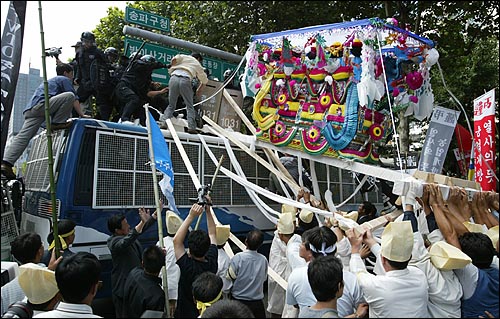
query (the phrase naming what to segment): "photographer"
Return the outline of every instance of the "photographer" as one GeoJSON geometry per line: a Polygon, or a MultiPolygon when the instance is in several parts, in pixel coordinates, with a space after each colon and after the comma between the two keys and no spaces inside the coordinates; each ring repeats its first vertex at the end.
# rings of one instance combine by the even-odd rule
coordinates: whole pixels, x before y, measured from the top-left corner
{"type": "Polygon", "coordinates": [[[122,108],[120,114],[120,118],[119,122],[123,123],[132,124],[132,118],[139,119],[141,125],[145,127],[145,113],[142,107],[145,103],[151,103],[163,110],[166,104],[166,100],[162,104],[157,101],[163,97],[161,95],[168,92],[168,87],[162,88],[154,87],[154,83],[151,76],[153,71],[160,68],[166,68],[166,65],[157,61],[152,55],[145,55],[133,61],[122,76],[116,87],[114,92],[119,104],[122,108]]]}
{"type": "Polygon", "coordinates": [[[175,256],[181,272],[178,288],[178,297],[177,306],[174,317],[189,317],[194,318],[200,315],[193,300],[192,287],[193,283],[197,276],[206,271],[216,274],[218,269],[218,256],[216,234],[216,228],[211,209],[211,199],[208,194],[201,200],[206,204],[202,205],[197,203],[193,204],[187,216],[178,230],[173,240],[175,256]],[[190,232],[188,236],[188,252],[185,251],[184,243],[189,227],[197,217],[203,213],[206,209],[207,227],[208,231],[198,229],[190,232]]]}

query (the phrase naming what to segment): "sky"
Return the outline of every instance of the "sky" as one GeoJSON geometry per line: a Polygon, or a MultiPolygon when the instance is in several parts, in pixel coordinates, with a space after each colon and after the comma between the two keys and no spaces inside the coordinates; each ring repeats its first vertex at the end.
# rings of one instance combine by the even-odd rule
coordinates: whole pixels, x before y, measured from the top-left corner
{"type": "MultiPolygon", "coordinates": [[[[85,31],[92,31],[100,23],[100,19],[107,16],[107,9],[110,7],[116,7],[125,12],[126,1],[41,1],[43,29],[45,48],[58,47],[62,47],[62,52],[59,57],[61,61],[65,62],[74,57],[75,51],[71,46],[80,40],[81,33],[85,31]]],[[[42,77],[43,76],[42,59],[41,35],[39,13],[39,1],[27,1],[26,15],[23,46],[20,73],[29,73],[30,62],[32,68],[39,69],[42,77]]],[[[51,57],[46,57],[46,63],[47,79],[56,76],[55,67],[55,59],[51,57]]],[[[1,1],[1,35],[3,31],[10,1],[1,1]]]]}

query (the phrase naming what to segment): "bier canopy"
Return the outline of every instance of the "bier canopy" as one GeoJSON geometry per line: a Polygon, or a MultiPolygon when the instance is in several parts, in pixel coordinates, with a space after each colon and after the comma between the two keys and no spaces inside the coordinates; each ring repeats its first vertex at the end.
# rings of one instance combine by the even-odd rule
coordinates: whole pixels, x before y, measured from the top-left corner
{"type": "Polygon", "coordinates": [[[437,62],[439,55],[434,47],[434,42],[397,26],[396,19],[369,18],[362,20],[316,26],[252,36],[246,55],[246,65],[242,83],[243,95],[255,98],[252,116],[257,123],[257,138],[282,146],[296,148],[309,153],[348,158],[363,161],[378,162],[377,144],[385,143],[393,130],[392,113],[404,111],[406,116],[412,115],[420,121],[430,116],[434,102],[429,75],[430,66],[437,62]]]}

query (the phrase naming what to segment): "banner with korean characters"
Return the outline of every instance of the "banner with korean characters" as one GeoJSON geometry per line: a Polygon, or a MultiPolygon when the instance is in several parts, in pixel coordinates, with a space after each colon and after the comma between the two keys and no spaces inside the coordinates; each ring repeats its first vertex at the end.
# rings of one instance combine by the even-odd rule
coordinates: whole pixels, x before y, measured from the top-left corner
{"type": "Polygon", "coordinates": [[[419,161],[418,170],[441,175],[443,166],[451,140],[460,112],[440,107],[434,107],[431,119],[424,144],[422,150],[421,156],[419,161]]]}
{"type": "Polygon", "coordinates": [[[483,191],[496,191],[498,176],[495,175],[496,170],[495,125],[495,91],[493,89],[474,100],[474,153],[475,181],[479,183],[483,191]]]}

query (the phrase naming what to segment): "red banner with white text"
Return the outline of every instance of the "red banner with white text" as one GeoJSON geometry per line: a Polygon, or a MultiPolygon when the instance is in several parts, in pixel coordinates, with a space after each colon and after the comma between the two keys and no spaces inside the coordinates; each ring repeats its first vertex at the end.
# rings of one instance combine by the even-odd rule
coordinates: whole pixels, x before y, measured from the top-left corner
{"type": "Polygon", "coordinates": [[[483,191],[496,190],[498,176],[496,176],[495,139],[495,93],[493,89],[474,100],[474,135],[475,181],[479,183],[483,191]]]}

